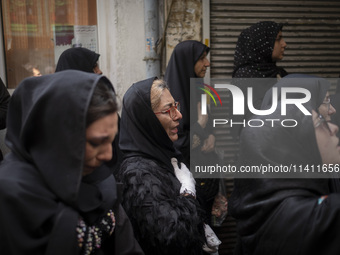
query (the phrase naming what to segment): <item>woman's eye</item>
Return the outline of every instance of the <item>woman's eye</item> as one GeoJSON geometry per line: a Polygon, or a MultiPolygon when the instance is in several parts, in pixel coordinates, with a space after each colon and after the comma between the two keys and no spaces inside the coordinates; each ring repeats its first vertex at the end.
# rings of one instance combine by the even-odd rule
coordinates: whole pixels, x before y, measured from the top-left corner
{"type": "Polygon", "coordinates": [[[92,141],[89,141],[89,143],[92,147],[96,147],[100,146],[100,144],[92,141]]]}

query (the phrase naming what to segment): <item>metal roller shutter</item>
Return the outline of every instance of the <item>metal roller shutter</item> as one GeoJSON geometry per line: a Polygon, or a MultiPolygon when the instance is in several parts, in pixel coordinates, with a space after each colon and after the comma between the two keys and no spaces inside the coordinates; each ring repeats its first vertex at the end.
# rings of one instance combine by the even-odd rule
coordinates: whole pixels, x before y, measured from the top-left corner
{"type": "MultiPolygon", "coordinates": [[[[307,1],[285,0],[210,0],[210,44],[211,48],[210,57],[211,63],[210,78],[231,78],[233,67],[233,61],[235,48],[238,37],[242,30],[259,21],[274,21],[278,23],[284,23],[283,36],[288,46],[285,52],[285,58],[277,64],[284,67],[290,73],[302,73],[315,75],[327,78],[338,78],[340,73],[340,0],[319,1],[311,0],[307,1]]],[[[236,241],[236,223],[229,215],[221,227],[217,228],[216,232],[223,242],[220,248],[220,255],[232,254],[236,241]]],[[[225,153],[226,164],[234,162],[238,151],[238,146],[229,135],[228,129],[224,128],[216,131],[216,146],[223,149],[225,153]]],[[[218,118],[226,118],[227,108],[220,107],[213,110],[213,114],[218,118]]],[[[230,196],[233,188],[233,181],[229,179],[225,181],[230,196]]]]}

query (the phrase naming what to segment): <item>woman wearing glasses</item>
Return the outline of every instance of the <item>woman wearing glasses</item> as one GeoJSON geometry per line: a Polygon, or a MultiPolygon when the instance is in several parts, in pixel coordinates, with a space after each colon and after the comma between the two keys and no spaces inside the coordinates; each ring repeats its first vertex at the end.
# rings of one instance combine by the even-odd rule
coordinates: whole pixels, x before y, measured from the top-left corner
{"type": "Polygon", "coordinates": [[[121,166],[119,176],[124,185],[123,198],[123,205],[133,225],[136,237],[146,254],[203,254],[204,234],[202,212],[196,199],[195,182],[190,172],[182,162],[182,156],[172,143],[178,139],[178,128],[182,115],[178,104],[173,98],[165,82],[156,78],[151,78],[133,84],[124,95],[121,122],[120,147],[124,154],[124,159],[121,166]]]}
{"type": "MultiPolygon", "coordinates": [[[[278,96],[278,110],[269,116],[259,116],[255,117],[263,120],[268,119],[280,120],[284,119],[295,120],[290,122],[290,127],[281,125],[279,121],[274,123],[265,121],[263,126],[258,128],[246,127],[241,136],[241,146],[239,166],[266,166],[278,169],[286,167],[286,171],[273,172],[269,175],[260,173],[253,175],[248,174],[246,179],[235,179],[235,187],[229,202],[230,213],[237,221],[237,228],[239,236],[237,250],[238,254],[338,254],[340,247],[340,243],[336,241],[339,236],[340,212],[338,181],[333,173],[340,170],[340,153],[339,140],[336,135],[339,128],[335,125],[327,122],[320,112],[320,108],[325,98],[330,84],[322,78],[295,75],[282,78],[274,87],[298,87],[308,89],[311,93],[311,99],[303,105],[312,115],[305,114],[294,105],[287,105],[287,115],[281,115],[281,95],[278,96]]],[[[293,93],[288,97],[297,99],[305,96],[298,93],[293,93]]],[[[269,102],[269,92],[267,92],[264,103],[269,102]]]]}

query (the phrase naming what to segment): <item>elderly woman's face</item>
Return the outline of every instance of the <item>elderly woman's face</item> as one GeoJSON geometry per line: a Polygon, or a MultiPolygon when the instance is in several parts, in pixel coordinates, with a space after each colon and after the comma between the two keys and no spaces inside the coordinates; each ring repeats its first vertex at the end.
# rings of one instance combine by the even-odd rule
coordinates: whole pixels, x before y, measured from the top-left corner
{"type": "Polygon", "coordinates": [[[338,126],[334,124],[328,122],[317,114],[314,110],[312,114],[318,148],[322,159],[322,164],[340,164],[340,151],[339,140],[336,134],[337,134],[338,130],[338,126]]]}
{"type": "Polygon", "coordinates": [[[322,104],[319,106],[318,110],[321,115],[327,120],[325,121],[330,121],[331,119],[331,115],[335,114],[336,112],[335,108],[331,105],[329,92],[328,91],[324,99],[322,104]]]}
{"type": "Polygon", "coordinates": [[[196,76],[200,78],[204,78],[208,67],[210,66],[210,63],[207,57],[207,53],[205,51],[195,64],[194,69],[196,76]]]}
{"type": "Polygon", "coordinates": [[[169,112],[166,112],[172,107],[174,107],[175,103],[175,101],[170,92],[167,88],[162,92],[160,103],[158,107],[159,108],[154,109],[154,112],[160,114],[156,114],[157,119],[158,118],[164,129],[168,135],[171,141],[176,141],[178,138],[178,132],[179,120],[183,118],[182,117],[181,113],[173,108],[171,109],[174,113],[171,118],[169,112]]]}

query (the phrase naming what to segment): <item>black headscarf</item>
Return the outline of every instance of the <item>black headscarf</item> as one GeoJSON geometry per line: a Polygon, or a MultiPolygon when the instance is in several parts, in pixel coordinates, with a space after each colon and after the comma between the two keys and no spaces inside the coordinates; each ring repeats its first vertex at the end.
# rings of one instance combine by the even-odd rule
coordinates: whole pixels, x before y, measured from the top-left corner
{"type": "MultiPolygon", "coordinates": [[[[82,178],[86,141],[86,118],[89,105],[95,86],[101,81],[112,89],[112,85],[106,77],[78,71],[70,70],[44,76],[28,78],[22,81],[13,94],[8,108],[6,144],[11,151],[0,166],[0,201],[11,199],[14,204],[7,208],[4,204],[0,211],[1,218],[7,219],[8,223],[21,243],[16,249],[21,250],[42,252],[38,249],[46,249],[47,244],[52,249],[51,243],[65,242],[53,252],[61,254],[68,254],[65,250],[69,252],[77,246],[76,231],[76,226],[79,215],[83,217],[87,223],[92,224],[116,203],[117,198],[115,181],[110,171],[104,164],[89,175],[82,178]],[[30,224],[26,224],[17,219],[11,221],[20,211],[24,217],[30,217],[30,224]],[[47,230],[45,234],[37,233],[43,229],[47,230]],[[10,189],[5,188],[9,185],[10,189]]],[[[8,227],[1,226],[0,237],[12,236],[10,243],[15,242],[12,235],[7,235],[8,227]]]]}
{"type": "Polygon", "coordinates": [[[47,184],[57,195],[61,200],[68,204],[73,205],[79,195],[79,188],[82,176],[86,137],[86,130],[85,123],[88,106],[92,96],[93,91],[97,83],[102,80],[112,89],[112,83],[104,76],[69,70],[58,73],[37,78],[25,79],[15,91],[13,94],[8,111],[8,130],[6,136],[6,143],[12,152],[27,162],[31,162],[35,165],[47,184]]]}
{"type": "MultiPolygon", "coordinates": [[[[253,251],[249,254],[277,254],[278,250],[283,254],[306,254],[299,251],[308,249],[321,242],[322,230],[317,230],[319,224],[326,224],[322,227],[327,228],[331,226],[328,216],[328,209],[318,215],[318,210],[323,207],[316,207],[319,198],[330,193],[329,179],[304,179],[309,177],[305,173],[304,178],[296,178],[286,172],[287,179],[273,178],[235,179],[233,192],[229,204],[230,213],[238,222],[238,230],[241,240],[243,252],[253,251]],[[274,233],[280,233],[278,238],[274,233]]],[[[279,96],[278,110],[268,116],[256,116],[255,119],[294,119],[298,121],[298,125],[293,128],[282,127],[277,121],[274,128],[271,123],[264,121],[265,125],[259,128],[245,127],[241,135],[241,141],[239,165],[257,166],[264,165],[278,166],[282,165],[287,166],[291,164],[298,166],[308,166],[311,172],[311,166],[323,165],[316,141],[314,124],[311,116],[306,116],[294,106],[288,107],[286,116],[281,116],[281,96],[279,96]]],[[[304,105],[308,111],[317,110],[323,100],[330,85],[325,79],[302,75],[289,75],[279,81],[274,87],[280,88],[285,87],[299,87],[307,89],[311,92],[311,100],[304,105]]],[[[264,109],[268,109],[271,104],[271,91],[269,91],[264,100],[264,109]]],[[[289,94],[289,98],[298,98],[302,95],[294,94],[289,94]]]]}
{"type": "Polygon", "coordinates": [[[119,145],[124,154],[124,157],[141,156],[157,160],[159,162],[167,166],[167,168],[173,171],[173,168],[171,164],[171,158],[175,157],[181,160],[181,155],[174,147],[172,142],[158,119],[152,110],[151,105],[150,92],[153,81],[158,78],[154,77],[133,84],[124,95],[121,122],[120,141],[119,145]]]}
{"type": "Polygon", "coordinates": [[[278,73],[282,77],[288,73],[282,68],[276,66],[276,62],[272,61],[272,54],[276,38],[279,32],[282,31],[283,24],[279,24],[269,21],[261,21],[242,31],[238,39],[234,57],[234,71],[232,76],[236,78],[270,78],[268,77],[276,78],[278,73]]]}
{"type": "Polygon", "coordinates": [[[93,73],[94,71],[93,70],[99,58],[100,54],[94,52],[86,48],[77,47],[75,48],[71,48],[64,51],[60,56],[57,64],[56,71],[57,72],[70,69],[83,71],[86,72],[93,73]]]}

